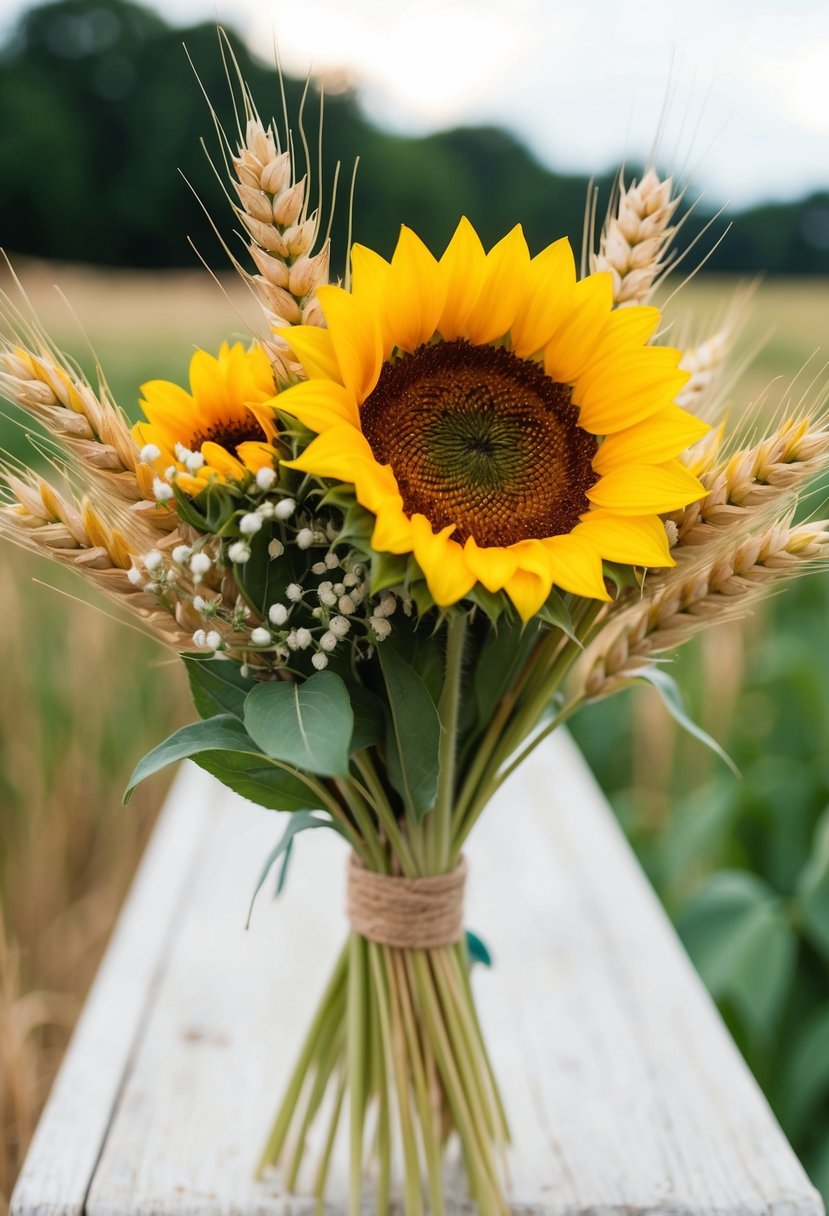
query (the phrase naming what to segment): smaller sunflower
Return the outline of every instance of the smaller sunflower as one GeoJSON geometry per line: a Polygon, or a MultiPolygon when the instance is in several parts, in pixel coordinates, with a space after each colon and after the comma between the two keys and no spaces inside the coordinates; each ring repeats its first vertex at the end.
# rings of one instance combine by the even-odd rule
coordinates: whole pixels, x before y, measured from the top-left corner
{"type": "Polygon", "coordinates": [[[139,447],[159,450],[144,466],[150,479],[155,475],[170,481],[170,469],[175,469],[174,483],[190,496],[200,493],[210,481],[240,481],[264,467],[273,468],[278,458],[274,404],[276,391],[271,363],[262,348],[254,344],[247,351],[240,342],[231,346],[223,343],[216,358],[199,349],[192,357],[189,369],[190,392],[172,382],[157,379],[141,385],[141,406],[147,421],[135,424],[131,433],[139,447]]]}

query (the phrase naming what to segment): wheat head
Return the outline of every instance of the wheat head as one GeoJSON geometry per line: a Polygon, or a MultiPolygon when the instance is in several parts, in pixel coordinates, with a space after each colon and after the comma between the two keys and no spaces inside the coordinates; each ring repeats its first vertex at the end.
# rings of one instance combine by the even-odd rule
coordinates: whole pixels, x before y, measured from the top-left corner
{"type": "Polygon", "coordinates": [[[680,198],[673,196],[672,178],[663,179],[650,167],[640,182],[632,181],[628,186],[620,176],[617,202],[603,227],[598,251],[590,256],[591,271],[610,271],[613,280],[614,300],[617,306],[643,304],[650,298],[665,264],[667,252],[676,229],[672,222],[680,198]]]}

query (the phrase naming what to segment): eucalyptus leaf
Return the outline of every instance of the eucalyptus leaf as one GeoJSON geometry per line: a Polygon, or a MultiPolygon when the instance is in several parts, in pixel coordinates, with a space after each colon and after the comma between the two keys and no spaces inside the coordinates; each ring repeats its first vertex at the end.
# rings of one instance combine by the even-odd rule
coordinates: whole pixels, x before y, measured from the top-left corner
{"type": "Polygon", "coordinates": [[[797,950],[797,939],[787,919],[784,902],[761,878],[743,871],[722,871],[712,877],[684,910],[678,921],[679,932],[706,985],[717,1001],[730,1001],[750,1031],[768,1040],[773,1032],[793,979],[797,950]]]}
{"type": "Polygon", "coordinates": [[[386,746],[387,769],[391,783],[403,799],[408,812],[417,820],[433,806],[437,789],[441,724],[435,704],[426,685],[415,670],[385,641],[377,649],[388,696],[390,717],[387,723],[386,746]]]}
{"type": "Polygon", "coordinates": [[[353,730],[349,746],[349,753],[353,754],[382,742],[385,735],[385,708],[381,698],[351,677],[344,679],[349,694],[354,720],[353,730]]]}
{"type": "Polygon", "coordinates": [[[283,857],[283,863],[280,872],[275,895],[280,895],[284,888],[287,872],[287,868],[296,835],[304,831],[325,828],[339,832],[339,827],[334,820],[311,811],[299,811],[292,815],[278,843],[268,856],[252,894],[245,927],[249,927],[255,901],[274,865],[283,857]]]}
{"type": "Polygon", "coordinates": [[[215,751],[252,754],[255,758],[259,750],[237,718],[229,714],[215,716],[182,727],[141,759],[134,770],[125,793],[124,801],[128,802],[135,787],[143,780],[173,763],[188,758],[194,758],[204,752],[215,751]]]}
{"type": "Polygon", "coordinates": [[[202,718],[208,718],[220,714],[230,714],[242,721],[244,717],[244,700],[256,682],[242,675],[241,665],[231,660],[210,658],[194,654],[183,654],[183,658],[195,707],[202,718]]]}
{"type": "Polygon", "coordinates": [[[267,810],[294,812],[318,808],[318,800],[301,777],[273,762],[259,752],[253,754],[228,751],[205,751],[193,756],[192,761],[234,792],[267,810]]]}
{"type": "Polygon", "coordinates": [[[650,666],[635,672],[635,678],[648,683],[658,691],[667,710],[680,727],[707,747],[723,761],[736,777],[740,777],[740,771],[721,745],[689,716],[685,708],[680,688],[674,679],[660,667],[650,666]]]}
{"type": "Polygon", "coordinates": [[[287,762],[305,771],[327,776],[347,776],[349,748],[354,728],[354,716],[345,682],[333,672],[319,672],[299,684],[280,681],[259,684],[249,693],[245,703],[245,725],[250,736],[267,756],[287,762]]]}

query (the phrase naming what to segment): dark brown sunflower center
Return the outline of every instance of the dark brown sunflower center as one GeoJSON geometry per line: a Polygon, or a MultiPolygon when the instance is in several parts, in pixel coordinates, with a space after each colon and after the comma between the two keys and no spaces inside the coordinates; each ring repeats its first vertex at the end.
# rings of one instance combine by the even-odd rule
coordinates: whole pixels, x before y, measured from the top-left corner
{"type": "Polygon", "coordinates": [[[268,438],[253,413],[248,413],[245,418],[222,420],[193,436],[190,442],[191,451],[199,451],[204,442],[214,442],[230,452],[235,453],[237,446],[247,441],[262,442],[268,438]]]}
{"type": "Polygon", "coordinates": [[[570,389],[548,378],[540,365],[517,357],[506,348],[473,345],[461,339],[422,347],[384,366],[376,386],[361,408],[362,429],[377,461],[392,466],[407,514],[422,513],[436,530],[455,524],[454,538],[462,542],[472,535],[479,546],[506,546],[528,538],[547,537],[569,532],[589,506],[585,492],[598,480],[591,463],[597,449],[597,439],[577,426],[578,410],[570,401],[570,389]]]}

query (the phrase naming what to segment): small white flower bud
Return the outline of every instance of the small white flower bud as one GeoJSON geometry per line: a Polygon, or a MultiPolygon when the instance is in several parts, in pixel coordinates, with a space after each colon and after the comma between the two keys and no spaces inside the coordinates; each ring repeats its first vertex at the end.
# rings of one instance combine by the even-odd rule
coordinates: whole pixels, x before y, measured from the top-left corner
{"type": "Polygon", "coordinates": [[[314,534],[312,530],[308,528],[303,528],[298,531],[296,538],[296,543],[299,548],[303,550],[310,548],[314,541],[314,534]]]}
{"type": "Polygon", "coordinates": [[[286,643],[290,651],[294,651],[298,648],[297,635],[295,630],[292,630],[287,636],[286,643]]]}
{"type": "Polygon", "coordinates": [[[349,615],[355,613],[356,605],[351,595],[344,595],[339,598],[337,605],[340,613],[344,615],[349,615]]]}
{"type": "Polygon", "coordinates": [[[665,520],[664,526],[669,546],[671,548],[675,547],[678,542],[679,537],[678,528],[675,522],[671,520],[665,520]]]}
{"type": "Polygon", "coordinates": [[[332,652],[336,647],[338,643],[338,638],[332,631],[326,631],[319,640],[319,645],[323,651],[332,652]]]}
{"type": "Polygon", "coordinates": [[[175,547],[172,551],[172,557],[173,561],[180,565],[184,565],[188,560],[191,554],[191,550],[189,546],[183,544],[175,547]]]}
{"type": "Polygon", "coordinates": [[[341,582],[333,585],[333,590],[335,594],[339,596],[345,594],[346,589],[344,584],[341,582]]]}
{"type": "Polygon", "coordinates": [[[219,650],[222,644],[222,638],[219,632],[214,630],[207,633],[206,638],[206,646],[212,650],[219,650]]]}
{"type": "Polygon", "coordinates": [[[397,601],[394,595],[386,593],[381,596],[380,603],[374,608],[374,615],[382,617],[388,617],[394,614],[397,607],[397,601]]]}
{"type": "Polygon", "coordinates": [[[254,645],[261,646],[266,646],[272,643],[272,636],[268,630],[262,627],[257,627],[252,630],[251,635],[251,640],[254,645]]]}
{"type": "Polygon", "coordinates": [[[311,610],[311,615],[315,620],[319,620],[323,617],[324,611],[323,607],[317,607],[311,610]]]}
{"type": "Polygon", "coordinates": [[[239,521],[239,530],[244,535],[253,535],[261,529],[263,522],[261,516],[256,513],[246,513],[239,521]]]}
{"type": "Polygon", "coordinates": [[[320,603],[329,608],[336,606],[337,602],[337,596],[333,591],[325,590],[318,590],[318,596],[320,603]]]}
{"type": "Polygon", "coordinates": [[[315,575],[319,575],[326,572],[327,568],[324,562],[317,562],[312,565],[311,570],[315,575]]]}
{"type": "Polygon", "coordinates": [[[283,521],[288,519],[295,511],[296,505],[293,499],[281,499],[275,506],[274,511],[276,518],[283,521]]]}
{"type": "Polygon", "coordinates": [[[276,480],[276,472],[273,468],[265,467],[261,467],[256,474],[255,481],[257,486],[261,491],[265,492],[272,488],[276,480]]]}
{"type": "Polygon", "coordinates": [[[209,608],[209,602],[199,595],[195,595],[193,599],[193,607],[196,612],[203,615],[209,608]]]}
{"type": "Polygon", "coordinates": [[[190,449],[189,449],[179,442],[176,442],[174,449],[176,459],[182,463],[186,463],[187,459],[193,454],[190,449]]]}
{"type": "Polygon", "coordinates": [[[329,628],[336,638],[342,638],[347,635],[351,627],[351,623],[346,617],[337,615],[331,618],[329,624],[329,628]]]}
{"type": "Polygon", "coordinates": [[[268,618],[273,625],[278,627],[282,626],[287,622],[288,616],[288,609],[281,603],[275,603],[270,608],[268,614],[268,618]]]}
{"type": "Polygon", "coordinates": [[[284,554],[284,545],[279,539],[275,538],[269,542],[268,549],[268,554],[272,559],[276,559],[284,554]]]}
{"type": "Polygon", "coordinates": [[[392,627],[389,621],[383,617],[371,616],[369,623],[373,630],[377,641],[387,638],[392,631],[392,627]]]}
{"type": "Polygon", "coordinates": [[[328,664],[328,659],[326,654],[318,651],[313,654],[311,658],[311,662],[315,669],[319,671],[324,670],[328,664]]]}
{"type": "Polygon", "coordinates": [[[162,555],[158,550],[154,549],[145,554],[143,560],[144,567],[148,571],[155,571],[162,565],[163,559],[162,555]]]}
{"type": "Polygon", "coordinates": [[[208,572],[212,565],[212,560],[209,555],[203,552],[199,552],[192,556],[189,564],[191,573],[198,578],[208,572]]]}
{"type": "Polygon", "coordinates": [[[203,628],[195,631],[191,638],[197,648],[203,648],[206,646],[207,636],[203,628]]]}
{"type": "Polygon", "coordinates": [[[356,586],[360,581],[357,575],[352,572],[349,572],[344,576],[343,583],[346,588],[351,588],[356,586]]]}
{"type": "Polygon", "coordinates": [[[127,577],[131,584],[140,588],[143,584],[143,577],[139,568],[133,565],[127,573],[127,577]]]}
{"type": "Polygon", "coordinates": [[[297,646],[301,649],[307,648],[312,642],[313,638],[311,632],[306,628],[301,628],[296,631],[296,640],[297,646]]]}
{"type": "Polygon", "coordinates": [[[173,481],[175,478],[178,472],[176,465],[172,464],[165,469],[164,473],[164,477],[169,481],[173,481]]]}
{"type": "Polygon", "coordinates": [[[256,510],[258,515],[265,520],[270,520],[274,518],[274,504],[269,501],[265,501],[258,506],[256,510]]]}
{"type": "Polygon", "coordinates": [[[140,461],[146,464],[150,464],[157,460],[161,454],[160,448],[153,444],[146,444],[141,449],[139,456],[140,461]]]}
{"type": "Polygon", "coordinates": [[[231,562],[235,564],[244,564],[249,560],[251,553],[249,545],[245,542],[240,540],[232,543],[228,548],[228,556],[231,562]]]}
{"type": "Polygon", "coordinates": [[[285,594],[288,600],[292,602],[299,602],[302,598],[302,589],[300,585],[295,583],[292,583],[287,586],[285,594]]]}
{"type": "Polygon", "coordinates": [[[205,459],[201,452],[192,452],[184,462],[188,470],[192,473],[196,472],[205,465],[205,459]]]}
{"type": "Polygon", "coordinates": [[[325,557],[325,564],[327,568],[332,570],[338,568],[340,564],[338,557],[333,553],[329,552],[325,557]]]}
{"type": "Polygon", "coordinates": [[[172,487],[158,477],[155,477],[153,481],[153,494],[157,502],[166,502],[173,498],[174,494],[172,487]]]}

